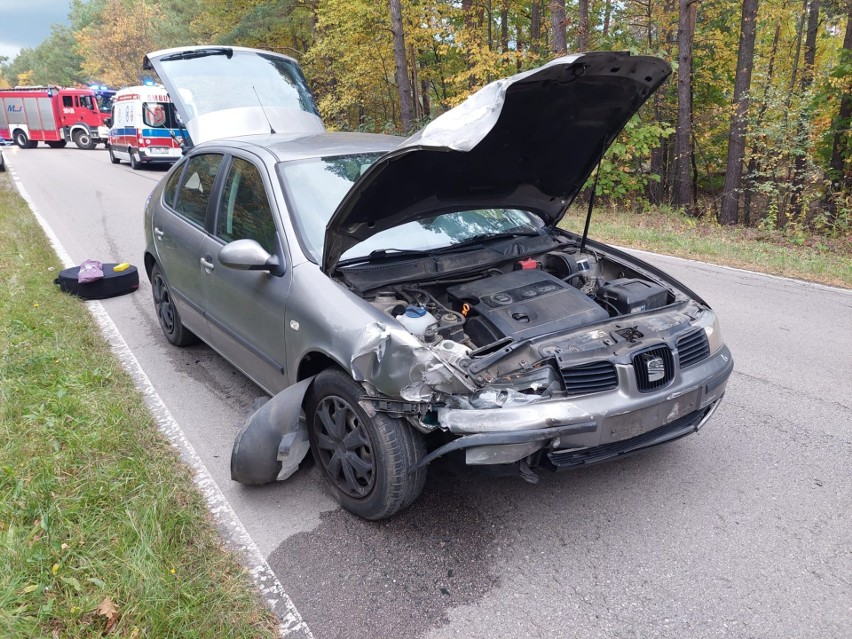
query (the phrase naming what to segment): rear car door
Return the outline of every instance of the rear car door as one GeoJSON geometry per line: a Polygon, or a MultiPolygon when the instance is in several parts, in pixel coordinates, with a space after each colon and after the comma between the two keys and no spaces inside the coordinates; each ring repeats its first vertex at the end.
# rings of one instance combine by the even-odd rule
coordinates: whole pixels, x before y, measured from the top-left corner
{"type": "Polygon", "coordinates": [[[189,158],[169,179],[163,193],[162,205],[154,208],[153,221],[153,232],[154,242],[162,269],[183,322],[197,336],[207,341],[207,325],[205,320],[204,303],[202,248],[207,235],[207,226],[215,206],[214,190],[225,155],[219,153],[199,153],[189,158]]]}
{"type": "Polygon", "coordinates": [[[274,393],[285,387],[284,310],[292,279],[288,267],[280,277],[265,271],[244,271],[225,267],[219,261],[219,252],[227,243],[242,239],[256,240],[269,254],[277,255],[287,264],[287,245],[276,219],[278,214],[266,166],[255,156],[247,153],[232,156],[223,173],[212,234],[206,238],[202,246],[206,315],[211,345],[267,391],[274,393]]]}

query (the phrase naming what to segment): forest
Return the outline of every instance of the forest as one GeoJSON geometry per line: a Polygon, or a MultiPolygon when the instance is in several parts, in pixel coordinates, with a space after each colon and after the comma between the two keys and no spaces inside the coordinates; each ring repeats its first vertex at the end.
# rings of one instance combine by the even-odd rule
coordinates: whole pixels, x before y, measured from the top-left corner
{"type": "Polygon", "coordinates": [[[47,84],[70,86],[95,82],[120,87],[142,82],[141,60],[146,52],[173,46],[212,43],[257,47],[291,55],[302,65],[328,128],[406,134],[416,130],[492,80],[535,67],[566,53],[597,50],[623,50],[662,57],[675,69],[671,77],[630,122],[603,159],[596,189],[598,199],[623,208],[666,207],[727,225],[810,232],[849,238],[852,214],[852,0],[382,0],[70,0],[68,25],[54,25],[47,40],[10,60],[0,57],[0,86],[47,84]]]}

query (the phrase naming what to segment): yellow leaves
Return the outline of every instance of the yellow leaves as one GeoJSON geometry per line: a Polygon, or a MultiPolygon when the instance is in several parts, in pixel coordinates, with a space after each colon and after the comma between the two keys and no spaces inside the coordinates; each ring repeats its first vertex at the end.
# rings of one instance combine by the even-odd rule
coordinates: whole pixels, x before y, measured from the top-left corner
{"type": "Polygon", "coordinates": [[[108,84],[119,86],[138,84],[140,80],[141,62],[145,54],[157,48],[154,36],[154,26],[160,18],[160,8],[146,0],[106,0],[100,16],[100,23],[94,23],[75,33],[78,52],[83,58],[82,69],[91,77],[95,77],[108,84]]]}

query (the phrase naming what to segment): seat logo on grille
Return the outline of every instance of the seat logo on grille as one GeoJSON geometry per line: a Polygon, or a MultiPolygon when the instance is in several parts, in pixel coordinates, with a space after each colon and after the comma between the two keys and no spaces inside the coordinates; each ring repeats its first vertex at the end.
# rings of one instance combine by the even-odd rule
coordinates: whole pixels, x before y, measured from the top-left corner
{"type": "Polygon", "coordinates": [[[665,379],[665,365],[663,359],[660,357],[653,357],[646,360],[645,363],[648,378],[648,382],[656,382],[665,379]]]}

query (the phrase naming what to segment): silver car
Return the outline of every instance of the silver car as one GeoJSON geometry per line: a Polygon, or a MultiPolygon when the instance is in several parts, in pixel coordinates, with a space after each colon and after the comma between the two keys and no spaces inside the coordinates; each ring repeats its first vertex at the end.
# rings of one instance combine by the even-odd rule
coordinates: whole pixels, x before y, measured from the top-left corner
{"type": "Polygon", "coordinates": [[[145,208],[146,267],[159,320],[166,338],[178,347],[202,339],[272,396],[246,423],[234,443],[230,472],[235,480],[252,485],[289,477],[310,450],[333,494],[345,508],[366,519],[385,519],[411,504],[423,490],[428,463],[455,450],[470,465],[490,465],[535,482],[540,469],[575,469],[680,438],[701,428],[719,405],[734,364],[713,311],[700,297],[658,269],[608,246],[558,228],[558,224],[620,130],[671,71],[660,59],[617,53],[576,54],[489,85],[409,139],[378,135],[326,132],[298,64],[286,56],[238,47],[193,47],[154,52],[145,58],[171,94],[193,146],[155,188],[145,208]]]}

